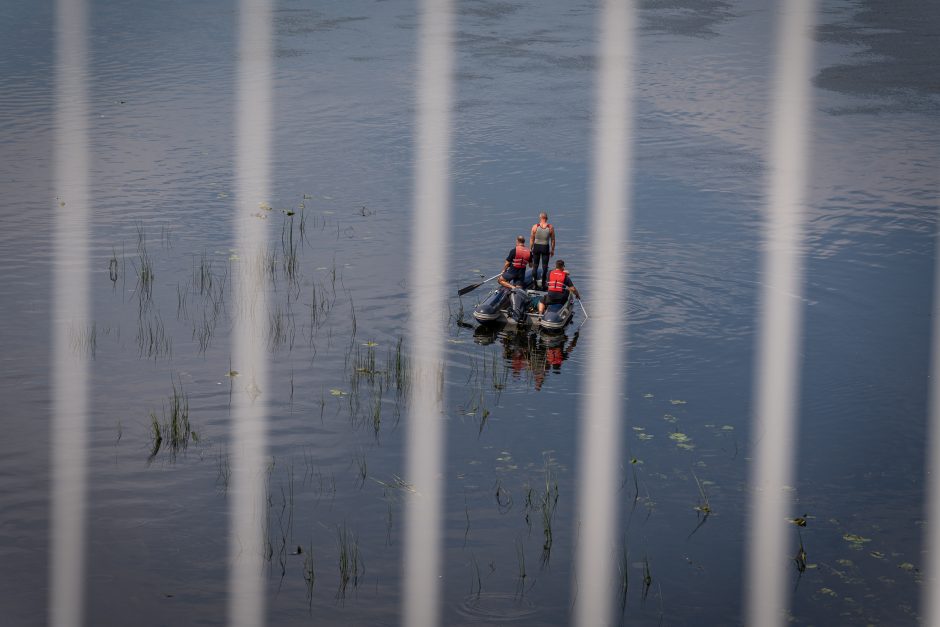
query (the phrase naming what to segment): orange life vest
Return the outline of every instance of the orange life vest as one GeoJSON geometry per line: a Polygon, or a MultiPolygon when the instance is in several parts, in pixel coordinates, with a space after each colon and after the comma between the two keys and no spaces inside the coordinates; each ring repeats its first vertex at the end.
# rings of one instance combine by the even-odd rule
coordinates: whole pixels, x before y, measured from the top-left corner
{"type": "Polygon", "coordinates": [[[531,254],[528,248],[522,245],[517,245],[515,249],[515,253],[512,265],[513,268],[520,269],[524,268],[528,265],[531,255],[531,254]]]}
{"type": "Polygon", "coordinates": [[[554,269],[549,273],[548,282],[548,291],[553,292],[563,292],[565,288],[565,279],[567,274],[564,270],[554,269]]]}

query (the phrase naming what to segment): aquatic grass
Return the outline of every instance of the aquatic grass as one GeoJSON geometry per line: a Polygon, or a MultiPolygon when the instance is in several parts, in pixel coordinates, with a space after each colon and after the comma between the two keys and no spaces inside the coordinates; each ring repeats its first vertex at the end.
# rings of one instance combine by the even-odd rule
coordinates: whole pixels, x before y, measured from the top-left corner
{"type": "Polygon", "coordinates": [[[212,289],[214,276],[212,270],[213,263],[204,250],[199,256],[199,262],[197,266],[195,254],[193,258],[192,285],[194,292],[202,295],[206,295],[210,293],[212,289]]]}
{"type": "MultiPolygon", "coordinates": [[[[800,578],[807,568],[807,560],[806,562],[807,555],[802,538],[801,532],[798,528],[799,549],[793,559],[800,578]]],[[[798,577],[797,584],[800,582],[798,577]]]]}
{"type": "Polygon", "coordinates": [[[151,449],[150,454],[148,458],[148,462],[153,460],[157,455],[161,449],[163,440],[161,424],[155,412],[151,411],[149,415],[150,421],[151,449]]]}
{"type": "Polygon", "coordinates": [[[474,589],[477,600],[480,598],[482,591],[482,583],[479,565],[476,559],[475,554],[471,552],[471,564],[473,568],[473,578],[471,579],[470,594],[474,594],[474,589]]]}
{"type": "Polygon", "coordinates": [[[312,604],[313,594],[316,578],[312,542],[311,538],[304,559],[302,571],[306,587],[306,592],[308,604],[308,610],[312,610],[312,604]]]}
{"type": "Polygon", "coordinates": [[[167,333],[162,319],[158,313],[148,315],[144,313],[138,318],[138,326],[136,339],[140,357],[152,358],[156,360],[160,357],[169,359],[172,355],[172,338],[167,333]]]}
{"type": "Polygon", "coordinates": [[[364,564],[362,563],[357,535],[351,531],[345,522],[338,529],[338,546],[339,552],[338,563],[340,579],[339,589],[337,593],[338,598],[345,598],[346,590],[351,582],[354,588],[358,588],[360,577],[364,574],[364,564]]]}
{"type": "Polygon", "coordinates": [[[177,319],[180,320],[188,318],[187,298],[188,296],[187,291],[183,289],[182,285],[177,282],[177,319]]]}
{"type": "Polygon", "coordinates": [[[194,321],[193,325],[192,338],[197,342],[198,348],[198,353],[201,355],[205,354],[210,345],[212,334],[214,330],[214,326],[208,317],[204,314],[202,319],[198,321],[194,321]]]}
{"type": "Polygon", "coordinates": [[[280,304],[276,304],[269,314],[268,336],[267,337],[269,346],[274,353],[281,347],[286,345],[291,349],[293,348],[295,336],[295,325],[293,316],[289,311],[285,311],[280,304]]]}
{"type": "Polygon", "coordinates": [[[144,247],[139,251],[137,263],[133,265],[138,278],[137,289],[138,297],[142,308],[149,304],[152,300],[153,294],[153,286],[155,278],[154,268],[152,259],[144,247]]]}
{"type": "Polygon", "coordinates": [[[170,250],[172,247],[172,229],[170,223],[165,223],[161,225],[161,243],[162,247],[166,250],[170,250]]]}
{"type": "Polygon", "coordinates": [[[380,380],[376,393],[374,392],[373,400],[372,421],[373,433],[376,439],[378,439],[381,427],[381,416],[382,402],[384,390],[384,386],[380,380]]]}
{"type": "Polygon", "coordinates": [[[518,597],[524,595],[525,589],[525,582],[527,575],[525,557],[525,549],[524,544],[521,538],[516,538],[514,542],[516,555],[517,567],[517,588],[516,593],[518,597]]]}
{"type": "Polygon", "coordinates": [[[354,462],[357,467],[357,475],[359,483],[359,489],[361,490],[368,476],[368,464],[364,452],[360,450],[354,458],[354,462]]]}
{"type": "Polygon", "coordinates": [[[282,225],[281,240],[281,244],[283,259],[281,264],[284,275],[289,284],[299,289],[300,271],[300,265],[298,251],[298,242],[295,242],[294,235],[294,221],[293,212],[285,212],[287,216],[282,225]]]}
{"type": "Polygon", "coordinates": [[[558,483],[553,474],[550,466],[546,463],[545,472],[544,489],[541,495],[540,509],[544,540],[541,559],[543,567],[549,563],[553,540],[552,524],[559,497],[559,488],[558,483]]]}
{"type": "Polygon", "coordinates": [[[648,554],[645,553],[643,563],[643,586],[642,599],[645,603],[650,588],[652,584],[653,580],[651,572],[648,554]]]}
{"type": "Polygon", "coordinates": [[[301,243],[304,244],[308,243],[306,235],[306,210],[305,203],[302,202],[299,207],[300,211],[299,226],[298,231],[301,243]]]}
{"type": "Polygon", "coordinates": [[[174,452],[186,448],[191,440],[195,441],[197,437],[191,426],[189,418],[189,399],[183,388],[180,380],[178,388],[176,383],[172,383],[172,394],[170,400],[170,408],[168,424],[164,429],[169,443],[174,452]]]}
{"type": "Polygon", "coordinates": [[[192,427],[189,417],[189,398],[182,385],[180,379],[172,383],[172,391],[169,401],[169,407],[164,404],[162,419],[152,409],[149,415],[150,422],[151,450],[148,462],[152,461],[161,450],[169,450],[174,458],[188,448],[189,444],[198,442],[198,434],[192,427]]]}
{"type": "Polygon", "coordinates": [[[625,542],[624,542],[621,548],[621,552],[618,567],[620,588],[619,591],[621,615],[621,621],[623,618],[623,614],[627,605],[629,584],[629,552],[625,542]]]}
{"type": "Polygon", "coordinates": [[[693,469],[690,470],[699,492],[699,502],[694,508],[700,519],[698,523],[690,533],[688,537],[693,535],[706,523],[712,511],[709,501],[708,496],[703,484],[698,478],[693,469]]]}
{"type": "Polygon", "coordinates": [[[220,486],[220,491],[224,493],[227,492],[232,472],[229,456],[226,449],[223,446],[219,451],[217,458],[217,473],[216,484],[220,486]]]}
{"type": "Polygon", "coordinates": [[[465,513],[466,523],[463,544],[464,549],[468,542],[470,534],[471,527],[470,512],[469,505],[465,495],[465,513]]]}

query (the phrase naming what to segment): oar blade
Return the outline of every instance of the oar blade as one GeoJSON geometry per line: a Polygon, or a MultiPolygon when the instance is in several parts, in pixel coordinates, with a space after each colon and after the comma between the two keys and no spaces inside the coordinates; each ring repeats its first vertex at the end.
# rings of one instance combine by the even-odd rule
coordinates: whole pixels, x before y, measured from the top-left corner
{"type": "Polygon", "coordinates": [[[483,284],[481,281],[480,283],[472,284],[459,289],[457,292],[458,296],[461,296],[474,290],[479,287],[483,284]]]}

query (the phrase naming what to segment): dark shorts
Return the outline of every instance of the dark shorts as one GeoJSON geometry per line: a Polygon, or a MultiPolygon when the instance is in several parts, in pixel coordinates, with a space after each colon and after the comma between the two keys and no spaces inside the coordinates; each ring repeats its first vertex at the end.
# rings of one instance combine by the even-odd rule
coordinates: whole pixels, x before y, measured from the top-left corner
{"type": "Polygon", "coordinates": [[[510,267],[503,273],[502,278],[508,282],[519,282],[523,281],[525,274],[525,268],[518,269],[510,267]]]}
{"type": "Polygon", "coordinates": [[[548,255],[550,251],[550,244],[534,244],[531,250],[533,255],[539,254],[542,255],[548,255]]]}
{"type": "Polygon", "coordinates": [[[569,291],[566,289],[561,292],[546,292],[543,302],[547,305],[557,304],[566,302],[569,296],[569,291]]]}

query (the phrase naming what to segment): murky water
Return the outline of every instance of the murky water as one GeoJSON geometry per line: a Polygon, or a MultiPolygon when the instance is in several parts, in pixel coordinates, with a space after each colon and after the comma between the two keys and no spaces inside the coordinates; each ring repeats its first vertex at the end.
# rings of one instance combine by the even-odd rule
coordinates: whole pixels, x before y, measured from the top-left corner
{"type": "MultiPolygon", "coordinates": [[[[226,609],[230,394],[243,381],[230,373],[231,281],[240,258],[232,243],[236,17],[231,3],[94,3],[91,14],[92,334],[77,328],[74,348],[88,358],[92,373],[87,625],[223,624],[226,609]],[[188,398],[192,435],[176,447],[152,434],[170,416],[174,387],[188,398]],[[139,274],[148,263],[155,274],[148,291],[139,274]]],[[[275,253],[270,329],[271,378],[267,596],[270,624],[395,624],[400,613],[404,412],[397,362],[410,302],[407,283],[417,16],[412,2],[284,3],[276,9],[274,180],[270,209],[261,209],[275,253]],[[298,273],[288,277],[283,239],[297,242],[298,273]],[[344,585],[339,562],[358,550],[344,585]]],[[[622,520],[625,621],[641,624],[736,624],[741,618],[753,354],[774,26],[770,2],[644,3],[637,72],[635,206],[631,258],[622,520]]],[[[869,1],[821,3],[816,55],[798,481],[794,488],[793,555],[802,541],[808,565],[767,564],[792,573],[791,615],[797,624],[916,624],[919,599],[929,323],[938,185],[938,53],[927,37],[940,31],[937,8],[869,1]]],[[[579,396],[586,357],[578,346],[593,330],[581,313],[560,338],[502,334],[461,326],[483,288],[451,303],[451,312],[426,312],[430,325],[449,313],[446,372],[447,440],[444,624],[567,625],[572,596],[579,396]]],[[[558,250],[577,282],[590,274],[587,216],[596,15],[594,3],[460,2],[453,222],[447,292],[497,272],[512,241],[545,209],[558,230],[558,250]]],[[[0,28],[0,168],[4,206],[0,236],[4,435],[0,443],[0,606],[9,625],[44,624],[48,589],[50,327],[56,301],[52,289],[53,38],[49,3],[6,6],[0,28]]]]}

